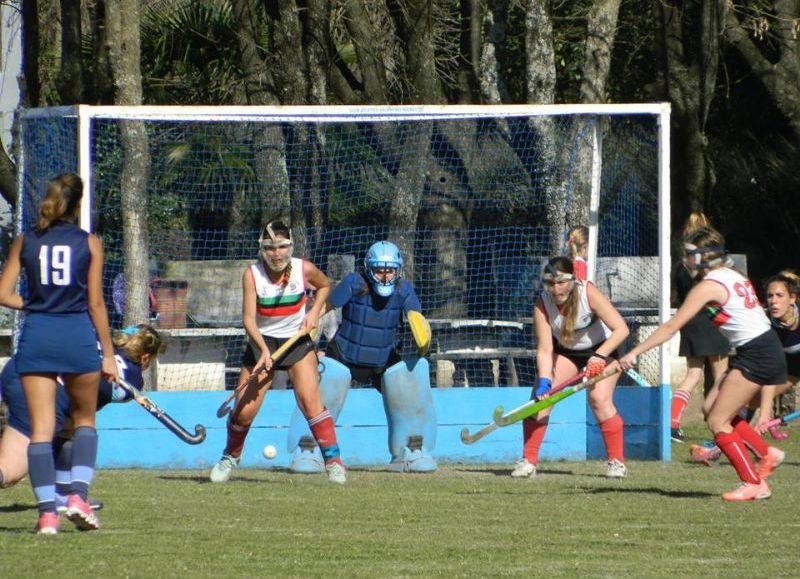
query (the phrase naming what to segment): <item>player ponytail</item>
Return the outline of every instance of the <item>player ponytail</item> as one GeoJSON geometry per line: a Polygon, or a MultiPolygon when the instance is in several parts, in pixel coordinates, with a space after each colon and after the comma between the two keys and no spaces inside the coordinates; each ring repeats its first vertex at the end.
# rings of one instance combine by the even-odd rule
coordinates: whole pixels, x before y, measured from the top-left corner
{"type": "Polygon", "coordinates": [[[573,261],[578,257],[585,258],[588,245],[588,238],[589,232],[587,227],[583,226],[573,227],[569,232],[566,242],[566,255],[573,261]]]}
{"type": "Polygon", "coordinates": [[[56,177],[49,182],[45,196],[40,206],[38,219],[35,228],[39,232],[45,231],[55,223],[59,221],[66,221],[75,222],[80,208],[80,204],[83,194],[83,183],[81,178],[73,173],[66,173],[56,177]]]}

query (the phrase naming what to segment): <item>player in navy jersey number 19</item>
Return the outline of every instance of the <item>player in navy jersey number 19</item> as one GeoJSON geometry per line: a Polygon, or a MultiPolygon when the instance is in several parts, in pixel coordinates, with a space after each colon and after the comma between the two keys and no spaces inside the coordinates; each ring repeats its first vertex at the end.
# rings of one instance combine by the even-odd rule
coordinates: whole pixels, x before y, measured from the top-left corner
{"type": "Polygon", "coordinates": [[[690,291],[675,315],[619,361],[624,369],[632,367],[636,356],[667,341],[699,312],[706,311],[714,324],[736,349],[736,355],[729,360],[729,368],[707,397],[704,409],[708,428],[714,435],[716,444],[727,457],[742,482],[737,489],[722,494],[722,500],[735,502],[765,499],[772,495],[766,479],[783,460],[785,453],[774,447],[768,446],[755,430],[737,412],[758,394],[762,394],[762,408],[772,400],[776,384],[783,384],[787,378],[787,368],[780,342],[758,300],[752,283],[738,271],[729,267],[722,235],[711,228],[700,228],[684,239],[685,263],[690,273],[700,280],[690,291]],[[748,448],[760,459],[756,467],[750,459],[748,448]]]}
{"type": "Polygon", "coordinates": [[[70,401],[72,423],[75,425],[70,490],[66,515],[81,530],[99,529],[99,521],[87,502],[88,489],[93,477],[97,448],[95,417],[100,374],[110,381],[117,381],[118,373],[101,286],[103,263],[102,244],[98,238],[80,229],[75,223],[79,214],[83,190],[81,178],[74,174],[62,174],[49,183],[35,227],[14,240],[0,282],[0,304],[26,312],[15,356],[15,366],[20,375],[31,420],[31,442],[28,448],[29,475],[39,511],[36,531],[43,534],[56,534],[59,527],[55,501],[55,472],[52,443],[55,432],[57,375],[62,375],[70,401]],[[25,277],[28,289],[24,298],[15,291],[21,272],[25,277]],[[102,359],[97,354],[97,342],[102,348],[102,359]]]}

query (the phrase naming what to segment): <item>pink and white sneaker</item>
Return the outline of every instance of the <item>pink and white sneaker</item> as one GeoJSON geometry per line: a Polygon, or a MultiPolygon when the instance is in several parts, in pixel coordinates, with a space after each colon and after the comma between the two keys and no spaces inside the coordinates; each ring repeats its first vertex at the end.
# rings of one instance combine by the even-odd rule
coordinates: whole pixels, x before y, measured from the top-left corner
{"type": "Polygon", "coordinates": [[[86,531],[99,529],[100,523],[98,518],[91,508],[90,505],[79,496],[73,494],[68,497],[66,515],[69,520],[73,522],[78,530],[86,531]]]}
{"type": "Polygon", "coordinates": [[[765,479],[769,476],[781,465],[785,458],[785,453],[776,447],[770,446],[766,455],[759,460],[757,467],[758,474],[761,479],[765,479]]]}
{"type": "Polygon", "coordinates": [[[34,532],[44,535],[54,535],[58,533],[59,529],[59,522],[58,515],[53,512],[42,512],[39,516],[34,532]]]}
{"type": "Polygon", "coordinates": [[[741,502],[768,499],[772,495],[766,480],[762,480],[758,483],[749,483],[743,482],[734,490],[722,494],[722,500],[730,502],[741,502]]]}

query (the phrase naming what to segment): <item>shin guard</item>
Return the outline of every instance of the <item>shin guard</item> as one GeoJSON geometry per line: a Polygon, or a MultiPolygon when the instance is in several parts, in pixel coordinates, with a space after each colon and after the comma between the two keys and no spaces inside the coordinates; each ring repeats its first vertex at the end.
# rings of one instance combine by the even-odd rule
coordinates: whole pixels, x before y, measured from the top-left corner
{"type": "Polygon", "coordinates": [[[384,406],[387,414],[389,448],[391,455],[392,467],[396,470],[408,472],[434,472],[438,466],[433,454],[435,448],[437,425],[436,414],[430,389],[429,364],[425,358],[414,358],[409,360],[398,362],[385,372],[382,379],[382,390],[384,406]]]}
{"type": "MultiPolygon", "coordinates": [[[[288,470],[298,473],[316,473],[325,471],[323,457],[309,427],[308,422],[299,409],[295,407],[290,422],[289,431],[287,437],[287,450],[293,455],[288,470]]],[[[343,364],[335,360],[322,356],[319,361],[320,383],[320,394],[323,404],[335,422],[344,404],[351,382],[350,370],[343,364]]]]}

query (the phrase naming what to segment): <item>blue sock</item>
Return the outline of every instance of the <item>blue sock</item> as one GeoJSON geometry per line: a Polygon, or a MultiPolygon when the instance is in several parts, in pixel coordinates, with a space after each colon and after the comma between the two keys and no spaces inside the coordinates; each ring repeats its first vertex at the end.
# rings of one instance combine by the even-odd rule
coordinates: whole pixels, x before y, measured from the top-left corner
{"type": "Polygon", "coordinates": [[[55,458],[55,483],[56,501],[57,505],[66,505],[67,498],[70,493],[71,481],[72,477],[71,470],[72,441],[62,438],[55,438],[53,445],[53,450],[55,458]]]}
{"type": "Polygon", "coordinates": [[[51,442],[46,442],[29,444],[28,451],[29,476],[38,507],[39,513],[50,512],[55,512],[55,470],[51,442]]]}
{"type": "Polygon", "coordinates": [[[88,497],[88,489],[93,479],[97,450],[98,437],[95,429],[91,427],[77,427],[73,438],[72,457],[71,480],[70,494],[76,494],[86,501],[88,497]]]}

